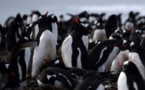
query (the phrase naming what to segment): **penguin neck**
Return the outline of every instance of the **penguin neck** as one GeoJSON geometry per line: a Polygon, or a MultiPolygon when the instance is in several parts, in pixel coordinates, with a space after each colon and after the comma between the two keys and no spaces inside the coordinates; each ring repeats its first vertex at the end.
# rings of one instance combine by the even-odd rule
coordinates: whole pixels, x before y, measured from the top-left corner
{"type": "Polygon", "coordinates": [[[78,40],[82,38],[83,35],[82,32],[80,32],[76,30],[74,30],[71,34],[72,37],[78,39],[78,40]]]}

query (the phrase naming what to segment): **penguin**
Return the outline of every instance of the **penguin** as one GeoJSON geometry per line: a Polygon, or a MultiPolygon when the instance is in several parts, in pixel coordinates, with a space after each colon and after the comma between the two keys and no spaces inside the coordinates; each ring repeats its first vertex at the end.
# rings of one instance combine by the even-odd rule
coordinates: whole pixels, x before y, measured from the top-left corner
{"type": "Polygon", "coordinates": [[[35,47],[34,48],[33,56],[32,57],[32,65],[31,74],[32,78],[36,78],[39,74],[40,72],[40,68],[43,64],[44,63],[49,63],[51,59],[52,60],[55,60],[56,56],[56,46],[57,42],[56,38],[53,33],[49,30],[51,30],[51,24],[48,20],[47,15],[47,13],[41,17],[38,22],[39,31],[36,39],[38,43],[39,44],[35,47]]]}
{"type": "MultiPolygon", "coordinates": [[[[86,28],[91,29],[88,31],[90,32],[82,36],[82,39],[85,46],[88,51],[89,43],[89,33],[91,33],[93,30],[90,24],[89,25],[87,21],[87,23],[85,22],[81,22],[79,18],[78,18],[80,23],[84,25],[82,26],[88,27],[86,28]]],[[[70,29],[69,29],[67,37],[70,33],[72,33],[75,28],[74,29],[73,20],[74,22],[73,18],[77,16],[70,14],[68,15],[72,17],[70,21],[71,21],[70,25],[70,29]]]]}
{"type": "Polygon", "coordinates": [[[136,43],[132,41],[131,43],[130,41],[130,45],[129,50],[130,52],[134,52],[138,54],[141,61],[144,66],[145,66],[145,60],[144,62],[145,55],[142,53],[145,53],[145,51],[143,47],[139,45],[141,44],[137,43],[136,43]]]}
{"type": "Polygon", "coordinates": [[[53,15],[49,15],[48,18],[48,20],[51,22],[52,30],[51,30],[54,35],[56,38],[57,41],[58,39],[58,24],[57,26],[58,20],[56,16],[52,14],[53,15]]]}
{"type": "Polygon", "coordinates": [[[16,44],[13,48],[11,52],[10,60],[9,61],[9,65],[7,71],[7,76],[8,80],[6,84],[5,88],[17,88],[19,87],[21,82],[25,81],[26,76],[28,72],[28,68],[30,57],[31,54],[29,49],[26,48],[31,48],[31,47],[33,48],[36,44],[34,46],[34,42],[31,42],[31,38],[30,40],[29,37],[28,37],[24,35],[24,36],[21,37],[21,38],[16,44]]]}
{"type": "Polygon", "coordinates": [[[130,52],[128,56],[130,62],[131,60],[137,67],[140,73],[144,80],[145,80],[145,67],[141,61],[139,56],[138,53],[134,52],[130,52]]]}
{"type": "Polygon", "coordinates": [[[116,30],[118,26],[116,25],[118,25],[117,20],[118,22],[117,17],[117,16],[113,14],[114,15],[109,16],[108,20],[106,21],[105,28],[107,38],[109,38],[112,33],[116,30]]]}
{"type": "Polygon", "coordinates": [[[132,29],[128,30],[123,30],[122,34],[122,38],[128,40],[130,40],[130,37],[132,29]]]}
{"type": "Polygon", "coordinates": [[[96,29],[94,31],[93,36],[92,40],[93,38],[93,42],[100,41],[102,42],[103,41],[107,40],[106,32],[103,25],[103,20],[101,19],[99,19],[97,23],[96,29]]]}
{"type": "Polygon", "coordinates": [[[29,29],[30,37],[35,40],[37,39],[37,36],[39,39],[40,36],[39,34],[39,37],[38,36],[38,32],[40,35],[42,33],[39,33],[40,32],[39,29],[38,20],[43,17],[46,17],[48,15],[48,11],[43,15],[39,16],[39,13],[37,16],[34,11],[33,13],[32,11],[32,13],[31,17],[32,15],[31,19],[32,18],[34,22],[32,22],[32,24],[26,26],[30,28],[29,29]],[[37,19],[37,17],[38,17],[38,18],[37,19]]]}
{"type": "Polygon", "coordinates": [[[28,15],[24,16],[25,19],[25,16],[27,20],[23,21],[25,22],[25,27],[29,27],[29,32],[32,39],[36,40],[37,35],[39,31],[38,24],[37,22],[39,18],[41,15],[39,11],[32,11],[30,15],[28,15]]]}
{"type": "Polygon", "coordinates": [[[128,58],[129,50],[123,50],[125,51],[120,51],[118,55],[116,56],[111,65],[110,70],[112,72],[115,74],[119,74],[122,70],[122,66],[124,61],[128,60],[128,58]]]}
{"type": "Polygon", "coordinates": [[[136,21],[137,21],[136,25],[137,23],[137,29],[144,30],[145,17],[143,16],[139,16],[141,17],[138,17],[136,21]]]}
{"type": "Polygon", "coordinates": [[[100,17],[97,22],[98,23],[94,23],[95,27],[96,27],[93,32],[92,35],[92,39],[91,37],[92,41],[89,43],[94,42],[107,40],[106,33],[104,26],[104,22],[102,18],[100,17]]]}
{"type": "MultiPolygon", "coordinates": [[[[48,15],[48,12],[46,12],[44,15],[41,15],[39,18],[41,18],[47,16],[47,19],[49,22],[47,22],[50,31],[54,34],[55,37],[56,37],[56,40],[58,40],[58,25],[57,24],[58,23],[58,20],[56,16],[52,14],[51,15],[48,15]],[[47,16],[48,15],[48,16],[47,16]]],[[[41,33],[39,33],[39,32],[41,32],[41,31],[39,31],[38,19],[35,14],[33,16],[34,16],[34,18],[32,17],[33,19],[36,19],[36,20],[34,20],[35,22],[34,21],[32,27],[34,27],[34,30],[32,29],[32,34],[31,37],[33,37],[34,40],[36,40],[37,39],[37,37],[40,37],[40,35],[38,35],[38,33],[41,34],[41,33]]]]}
{"type": "Polygon", "coordinates": [[[41,15],[42,14],[38,11],[35,11],[35,10],[30,13],[32,14],[27,15],[23,15],[23,20],[25,25],[30,25],[37,21],[41,15]]]}
{"type": "Polygon", "coordinates": [[[76,67],[86,69],[90,69],[88,57],[88,53],[86,48],[82,40],[82,36],[85,35],[87,35],[90,31],[89,29],[84,26],[83,25],[79,20],[77,17],[74,17],[73,19],[74,29],[64,40],[61,46],[61,53],[63,61],[66,67],[76,67]]]}
{"type": "Polygon", "coordinates": [[[37,82],[39,87],[43,90],[44,90],[45,87],[45,90],[49,88],[57,90],[74,90],[74,88],[76,85],[73,79],[70,74],[70,72],[69,74],[66,70],[56,67],[49,67],[45,69],[44,69],[37,78],[37,82]]]}
{"type": "Polygon", "coordinates": [[[133,11],[132,11],[130,12],[129,12],[127,20],[124,22],[124,29],[127,30],[133,29],[136,28],[136,24],[135,15],[133,11]]]}
{"type": "MultiPolygon", "coordinates": [[[[56,59],[49,62],[49,63],[50,64],[46,63],[46,67],[44,67],[44,68],[51,67],[56,67],[66,70],[69,68],[65,67],[65,66],[61,57],[56,57],[56,59]]],[[[42,69],[43,71],[43,67],[42,69]]]]}
{"type": "Polygon", "coordinates": [[[31,25],[32,23],[32,16],[30,15],[28,15],[26,21],[26,25],[31,25]]]}
{"type": "Polygon", "coordinates": [[[17,43],[20,38],[22,33],[23,28],[23,24],[22,19],[20,14],[18,13],[13,22],[12,21],[8,27],[7,26],[8,30],[6,33],[6,40],[5,38],[6,42],[6,49],[7,51],[11,51],[14,46],[16,43],[16,41],[17,43]]]}
{"type": "Polygon", "coordinates": [[[68,68],[67,71],[71,74],[74,79],[78,79],[82,77],[83,77],[84,74],[88,73],[88,70],[74,67],[70,68],[68,68]]]}
{"type": "Polygon", "coordinates": [[[128,20],[125,22],[124,28],[125,30],[129,30],[135,27],[134,26],[134,25],[132,21],[128,20]]]}
{"type": "Polygon", "coordinates": [[[118,90],[144,90],[145,87],[143,79],[137,67],[133,62],[129,61],[125,61],[123,64],[123,71],[121,72],[117,81],[117,86],[118,90]]]}
{"type": "Polygon", "coordinates": [[[142,32],[139,30],[133,30],[135,31],[131,32],[130,36],[130,40],[134,42],[135,43],[141,43],[142,37],[141,36],[142,32]]]}
{"type": "Polygon", "coordinates": [[[110,35],[109,39],[115,39],[119,41],[123,40],[122,39],[122,30],[119,28],[118,28],[110,35]]]}
{"type": "Polygon", "coordinates": [[[119,45],[118,47],[119,42],[116,40],[108,40],[104,41],[101,43],[93,47],[91,51],[89,53],[89,59],[91,62],[92,69],[98,72],[105,72],[106,69],[109,69],[112,62],[115,57],[116,57],[120,50],[119,49],[119,45]]]}
{"type": "Polygon", "coordinates": [[[95,74],[93,73],[95,72],[90,72],[86,74],[85,74],[83,78],[83,81],[82,82],[78,84],[74,90],[105,90],[105,85],[104,87],[103,82],[102,78],[101,78],[95,74]]]}
{"type": "Polygon", "coordinates": [[[36,22],[39,18],[41,15],[41,14],[38,10],[34,10],[33,12],[32,10],[32,23],[36,22]]]}

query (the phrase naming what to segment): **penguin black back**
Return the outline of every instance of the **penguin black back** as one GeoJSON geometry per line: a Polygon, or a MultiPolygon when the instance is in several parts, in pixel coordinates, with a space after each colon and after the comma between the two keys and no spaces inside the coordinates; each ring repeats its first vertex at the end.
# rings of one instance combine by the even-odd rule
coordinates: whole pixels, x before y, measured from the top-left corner
{"type": "MultiPolygon", "coordinates": [[[[106,47],[110,45],[114,45],[118,43],[118,41],[116,40],[108,40],[104,41],[101,43],[95,46],[94,45],[94,49],[93,47],[92,49],[89,53],[89,59],[91,62],[92,67],[93,66],[100,61],[102,54],[101,56],[102,53],[100,52],[104,51],[105,47],[106,47]]],[[[104,62],[106,61],[102,61],[102,63],[104,62]]],[[[107,58],[107,56],[104,57],[107,58]]],[[[108,55],[107,53],[106,55],[108,55]]],[[[105,59],[104,58],[104,60],[105,60],[105,59]]],[[[100,64],[101,64],[101,63],[100,62],[100,64]]]]}
{"type": "Polygon", "coordinates": [[[105,28],[106,32],[106,35],[108,39],[109,37],[117,28],[117,16],[115,15],[111,15],[106,22],[105,28]]]}
{"type": "Polygon", "coordinates": [[[127,77],[127,82],[129,89],[130,90],[135,90],[133,86],[133,82],[135,82],[137,85],[138,90],[144,90],[145,86],[143,79],[137,67],[133,62],[129,61],[127,62],[123,65],[123,70],[125,73],[127,77]]]}

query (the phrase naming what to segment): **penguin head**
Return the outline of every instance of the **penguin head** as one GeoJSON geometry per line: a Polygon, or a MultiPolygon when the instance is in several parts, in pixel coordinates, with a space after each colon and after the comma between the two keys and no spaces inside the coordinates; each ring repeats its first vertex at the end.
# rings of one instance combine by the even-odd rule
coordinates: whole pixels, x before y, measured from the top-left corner
{"type": "Polygon", "coordinates": [[[16,16],[15,20],[20,23],[22,23],[22,19],[20,14],[19,12],[16,16]]]}
{"type": "Polygon", "coordinates": [[[33,10],[32,12],[32,16],[34,14],[38,15],[39,18],[41,15],[41,13],[37,10],[33,10]]]}
{"type": "Polygon", "coordinates": [[[132,62],[130,61],[126,61],[124,62],[122,67],[124,72],[130,72],[136,74],[133,72],[139,72],[136,65],[132,62]]]}
{"type": "Polygon", "coordinates": [[[56,79],[56,74],[53,72],[49,70],[48,72],[47,70],[47,75],[46,76],[49,83],[53,85],[56,79]]]}
{"type": "Polygon", "coordinates": [[[90,25],[86,23],[81,22],[77,17],[73,17],[74,26],[75,30],[76,30],[84,35],[87,35],[93,31],[90,25]]]}
{"type": "Polygon", "coordinates": [[[38,25],[39,29],[46,30],[48,27],[48,23],[49,23],[47,18],[48,12],[46,12],[46,13],[40,16],[38,20],[38,25]]]}
{"type": "Polygon", "coordinates": [[[53,23],[57,23],[58,21],[57,17],[53,14],[52,14],[48,16],[48,20],[53,23]]]}
{"type": "Polygon", "coordinates": [[[123,39],[119,42],[120,44],[119,48],[120,46],[120,50],[126,50],[130,48],[130,45],[131,41],[129,40],[123,39]]]}
{"type": "Polygon", "coordinates": [[[105,28],[105,24],[103,18],[100,17],[97,22],[97,28],[100,29],[104,29],[105,28]]]}
{"type": "Polygon", "coordinates": [[[86,19],[89,15],[87,11],[84,11],[79,14],[77,16],[80,18],[86,17],[86,19]]]}
{"type": "Polygon", "coordinates": [[[117,28],[117,24],[118,26],[117,21],[117,16],[113,14],[113,15],[110,16],[106,22],[105,27],[107,37],[109,38],[109,37],[117,28]]]}
{"type": "Polygon", "coordinates": [[[122,33],[122,38],[125,39],[129,39],[129,38],[131,34],[132,29],[128,30],[124,29],[122,33]]]}
{"type": "Polygon", "coordinates": [[[114,32],[114,34],[113,32],[109,38],[110,40],[110,38],[113,39],[120,41],[121,41],[122,37],[122,30],[119,28],[117,28],[114,32]]]}

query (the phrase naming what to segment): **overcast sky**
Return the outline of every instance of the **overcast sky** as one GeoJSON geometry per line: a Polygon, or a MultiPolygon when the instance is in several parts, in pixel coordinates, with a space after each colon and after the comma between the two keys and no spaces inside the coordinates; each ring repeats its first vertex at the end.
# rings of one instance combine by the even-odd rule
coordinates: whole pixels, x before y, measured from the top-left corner
{"type": "Polygon", "coordinates": [[[38,10],[45,14],[46,11],[50,11],[48,12],[56,14],[58,15],[61,14],[65,14],[66,12],[73,13],[74,13],[85,10],[92,11],[97,11],[101,10],[108,11],[118,11],[125,10],[123,11],[130,10],[145,10],[145,1],[143,0],[0,0],[0,23],[3,23],[6,19],[7,18],[12,15],[13,16],[15,16],[18,12],[22,14],[25,14],[23,13],[29,14],[31,10],[38,10]]]}

